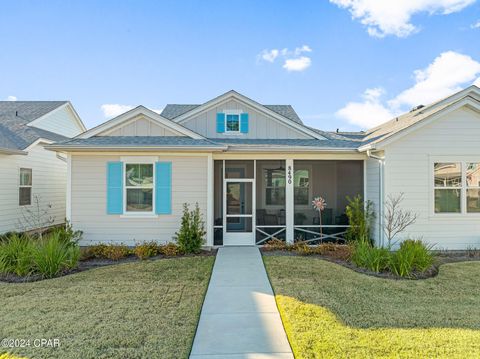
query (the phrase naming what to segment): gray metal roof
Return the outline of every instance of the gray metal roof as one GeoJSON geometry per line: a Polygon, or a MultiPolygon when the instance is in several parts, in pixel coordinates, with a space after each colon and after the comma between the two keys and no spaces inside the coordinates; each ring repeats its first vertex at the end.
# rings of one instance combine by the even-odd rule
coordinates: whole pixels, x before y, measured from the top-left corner
{"type": "Polygon", "coordinates": [[[217,147],[221,148],[223,145],[215,143],[212,141],[205,139],[195,139],[185,136],[94,136],[86,139],[76,138],[61,142],[49,147],[84,147],[82,146],[91,147],[170,147],[217,147]]]}
{"type": "MultiPolygon", "coordinates": [[[[166,118],[172,120],[200,106],[199,104],[167,104],[160,115],[166,118]]],[[[303,124],[301,120],[291,105],[262,105],[265,107],[276,113],[281,115],[297,123],[303,124]]]]}
{"type": "Polygon", "coordinates": [[[64,101],[0,101],[0,148],[4,148],[14,150],[23,150],[37,140],[41,138],[47,139],[53,141],[61,141],[67,139],[67,137],[48,131],[31,126],[28,126],[29,123],[41,117],[68,102],[64,101]]]}

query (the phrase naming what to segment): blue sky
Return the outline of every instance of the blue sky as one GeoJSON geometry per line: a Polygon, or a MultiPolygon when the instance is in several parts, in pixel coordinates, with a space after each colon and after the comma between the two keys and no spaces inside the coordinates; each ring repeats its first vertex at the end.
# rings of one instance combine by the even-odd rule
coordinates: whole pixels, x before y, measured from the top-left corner
{"type": "Polygon", "coordinates": [[[89,129],[130,106],[141,104],[153,109],[162,109],[166,103],[202,103],[233,88],[262,104],[292,104],[306,123],[324,129],[359,129],[374,125],[417,104],[427,102],[474,83],[480,84],[480,2],[473,0],[422,0],[385,5],[385,1],[344,0],[318,1],[183,1],[2,1],[0,20],[2,47],[0,54],[0,99],[37,100],[70,100],[89,129]]]}

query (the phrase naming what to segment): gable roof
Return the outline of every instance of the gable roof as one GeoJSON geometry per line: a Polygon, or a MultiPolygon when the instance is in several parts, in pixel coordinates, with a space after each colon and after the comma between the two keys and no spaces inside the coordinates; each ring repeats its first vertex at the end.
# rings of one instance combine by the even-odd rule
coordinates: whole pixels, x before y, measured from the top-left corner
{"type": "Polygon", "coordinates": [[[67,137],[29,125],[33,121],[44,116],[50,112],[68,103],[67,101],[0,101],[0,148],[12,150],[23,150],[39,139],[45,139],[51,141],[64,141],[67,137]]]}
{"type": "Polygon", "coordinates": [[[480,88],[474,85],[440,100],[398,116],[386,122],[367,131],[364,138],[364,146],[360,147],[361,151],[369,148],[378,147],[381,143],[401,135],[409,129],[422,123],[429,118],[445,111],[453,106],[457,105],[463,100],[467,100],[467,102],[463,101],[462,104],[467,104],[468,101],[472,101],[474,107],[476,102],[480,106],[480,88]]]}
{"type": "Polygon", "coordinates": [[[77,136],[79,138],[90,138],[108,130],[111,130],[127,122],[140,115],[143,115],[154,122],[173,131],[195,139],[204,139],[204,137],[197,133],[177,123],[170,120],[147,108],[141,105],[140,105],[120,115],[97,126],[77,136]]]}
{"type": "MultiPolygon", "coordinates": [[[[172,120],[202,105],[199,104],[167,104],[160,115],[171,120],[172,120]]],[[[262,105],[265,107],[291,120],[300,124],[304,124],[303,123],[291,105],[262,105]]]]}
{"type": "MultiPolygon", "coordinates": [[[[233,90],[227,92],[194,108],[187,112],[174,118],[174,122],[181,123],[186,121],[192,117],[217,105],[232,98],[244,103],[247,105],[252,107],[258,111],[263,113],[285,125],[286,126],[299,132],[320,140],[326,139],[318,133],[312,130],[308,127],[289,118],[284,115],[280,114],[265,106],[233,90]]],[[[289,111],[285,111],[286,115],[289,111]]],[[[279,106],[277,105],[269,105],[272,106],[279,106]]]]}

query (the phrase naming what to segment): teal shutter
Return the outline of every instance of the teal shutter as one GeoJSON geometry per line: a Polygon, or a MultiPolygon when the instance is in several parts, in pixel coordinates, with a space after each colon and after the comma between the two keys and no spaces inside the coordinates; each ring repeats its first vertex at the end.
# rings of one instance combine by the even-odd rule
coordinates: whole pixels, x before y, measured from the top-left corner
{"type": "Polygon", "coordinates": [[[172,162],[156,162],[155,167],[155,210],[156,214],[171,214],[172,210],[172,162]]]}
{"type": "Polygon", "coordinates": [[[224,133],[225,131],[225,113],[217,113],[216,126],[217,133],[224,133]]]}
{"type": "Polygon", "coordinates": [[[123,214],[123,162],[108,162],[107,165],[107,214],[123,214]]]}
{"type": "Polygon", "coordinates": [[[249,122],[248,113],[241,113],[240,118],[240,132],[243,133],[248,133],[249,129],[249,122]]]}

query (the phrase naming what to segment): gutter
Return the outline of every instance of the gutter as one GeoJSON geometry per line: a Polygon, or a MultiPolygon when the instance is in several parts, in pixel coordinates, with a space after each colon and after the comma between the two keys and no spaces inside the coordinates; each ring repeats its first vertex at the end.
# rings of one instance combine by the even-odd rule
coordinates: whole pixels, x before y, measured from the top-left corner
{"type": "Polygon", "coordinates": [[[306,152],[329,152],[354,153],[358,153],[358,149],[354,148],[325,147],[323,148],[308,146],[270,146],[258,146],[254,147],[244,146],[228,146],[228,152],[256,152],[260,151],[281,152],[293,152],[297,153],[306,152]]]}
{"type": "Polygon", "coordinates": [[[101,151],[132,151],[136,152],[155,151],[206,151],[204,150],[213,151],[222,151],[227,149],[227,147],[222,147],[214,146],[216,147],[190,146],[162,146],[164,147],[154,146],[128,147],[122,146],[99,147],[89,146],[68,146],[54,145],[50,145],[45,147],[47,149],[53,151],[67,151],[65,152],[74,151],[92,152],[101,151]]]}
{"type": "Polygon", "coordinates": [[[27,155],[28,153],[28,152],[20,150],[11,149],[5,148],[0,148],[0,154],[11,155],[27,155]]]}
{"type": "Polygon", "coordinates": [[[383,233],[383,229],[384,213],[383,215],[384,209],[384,175],[385,157],[383,157],[372,154],[370,149],[365,152],[369,158],[375,159],[379,161],[379,219],[379,224],[378,233],[380,245],[383,247],[384,243],[383,233]]]}

